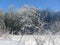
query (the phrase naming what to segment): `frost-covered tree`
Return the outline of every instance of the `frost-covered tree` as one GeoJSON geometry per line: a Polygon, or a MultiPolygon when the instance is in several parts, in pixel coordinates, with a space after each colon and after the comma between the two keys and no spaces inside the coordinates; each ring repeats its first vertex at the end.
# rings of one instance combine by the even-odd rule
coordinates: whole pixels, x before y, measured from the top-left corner
{"type": "Polygon", "coordinates": [[[17,9],[14,6],[10,6],[8,9],[5,13],[2,12],[2,10],[0,11],[1,13],[0,13],[0,16],[1,18],[0,18],[0,23],[2,24],[0,25],[1,29],[3,29],[11,34],[22,34],[23,36],[24,34],[29,34],[30,35],[30,34],[37,34],[40,35],[40,34],[45,34],[46,33],[47,34],[47,32],[46,31],[50,31],[49,35],[52,32],[53,33],[53,32],[58,30],[59,31],[59,28],[58,28],[59,26],[57,26],[58,24],[56,24],[60,22],[59,18],[60,19],[60,12],[58,11],[56,12],[55,11],[52,11],[48,9],[44,9],[42,10],[31,6],[25,5],[22,8],[17,8],[17,9]],[[2,27],[1,26],[2,26],[2,27]],[[53,26],[53,27],[52,27],[53,26]],[[57,29],[56,28],[57,28],[57,29]]]}

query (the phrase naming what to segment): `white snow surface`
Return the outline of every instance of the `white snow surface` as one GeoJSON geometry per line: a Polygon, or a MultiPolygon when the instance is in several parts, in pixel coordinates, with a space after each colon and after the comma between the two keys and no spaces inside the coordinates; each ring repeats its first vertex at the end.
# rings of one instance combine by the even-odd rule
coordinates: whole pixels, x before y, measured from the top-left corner
{"type": "Polygon", "coordinates": [[[1,36],[0,39],[0,45],[60,45],[60,35],[22,35],[24,36],[20,35],[13,35],[5,34],[1,36]]]}
{"type": "Polygon", "coordinates": [[[0,45],[23,45],[19,43],[19,42],[11,40],[4,39],[0,39],[0,45]]]}

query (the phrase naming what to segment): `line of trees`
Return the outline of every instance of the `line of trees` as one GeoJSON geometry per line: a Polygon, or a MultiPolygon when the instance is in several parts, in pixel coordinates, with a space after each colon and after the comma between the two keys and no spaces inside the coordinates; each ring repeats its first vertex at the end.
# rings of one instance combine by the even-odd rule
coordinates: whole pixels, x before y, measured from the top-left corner
{"type": "Polygon", "coordinates": [[[60,33],[60,25],[59,27],[60,23],[60,12],[58,11],[52,11],[48,9],[43,9],[43,10],[35,8],[36,7],[31,7],[26,5],[22,7],[22,8],[14,10],[16,9],[12,6],[10,6],[8,10],[7,10],[4,14],[2,10],[0,10],[0,29],[3,31],[9,32],[9,34],[13,34],[18,35],[19,34],[26,35],[26,34],[30,35],[35,34],[39,35],[48,34],[60,34],[59,31],[60,33]]]}

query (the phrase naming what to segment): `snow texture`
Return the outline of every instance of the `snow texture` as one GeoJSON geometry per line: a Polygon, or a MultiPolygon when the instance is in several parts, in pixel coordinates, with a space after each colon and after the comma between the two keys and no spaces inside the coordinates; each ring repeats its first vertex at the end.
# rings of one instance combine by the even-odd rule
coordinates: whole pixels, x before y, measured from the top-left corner
{"type": "Polygon", "coordinates": [[[0,45],[22,45],[22,44],[16,41],[4,39],[0,39],[0,45]]]}
{"type": "Polygon", "coordinates": [[[0,41],[0,45],[60,45],[60,36],[58,35],[22,35],[24,36],[20,35],[3,35],[2,37],[1,35],[0,41]]]}

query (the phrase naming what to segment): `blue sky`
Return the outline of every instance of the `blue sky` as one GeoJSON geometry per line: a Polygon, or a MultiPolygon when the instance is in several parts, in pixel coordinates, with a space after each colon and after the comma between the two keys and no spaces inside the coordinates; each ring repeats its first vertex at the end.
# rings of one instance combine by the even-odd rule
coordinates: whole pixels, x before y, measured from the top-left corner
{"type": "Polygon", "coordinates": [[[20,8],[21,7],[25,4],[32,6],[36,6],[34,7],[44,9],[46,8],[49,8],[53,10],[59,10],[60,12],[60,0],[0,0],[0,8],[2,8],[5,12],[7,10],[10,5],[14,5],[16,8],[20,8]]]}

